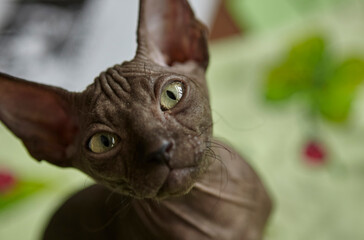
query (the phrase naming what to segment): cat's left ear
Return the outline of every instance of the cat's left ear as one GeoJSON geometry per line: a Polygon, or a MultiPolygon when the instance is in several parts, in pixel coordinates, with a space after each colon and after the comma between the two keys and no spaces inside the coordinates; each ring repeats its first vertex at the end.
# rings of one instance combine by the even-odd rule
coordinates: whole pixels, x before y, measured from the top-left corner
{"type": "Polygon", "coordinates": [[[71,166],[71,155],[73,154],[72,143],[78,131],[76,116],[73,111],[72,100],[72,94],[62,89],[40,84],[34,83],[19,79],[0,73],[0,119],[15,135],[21,139],[31,155],[38,160],[45,160],[53,164],[60,166],[71,166]]]}
{"type": "Polygon", "coordinates": [[[205,71],[208,65],[209,59],[207,40],[208,40],[208,30],[202,23],[197,20],[187,0],[140,0],[140,7],[138,33],[138,50],[136,58],[145,57],[163,66],[172,66],[176,64],[184,64],[194,62],[201,70],[205,71]]]}

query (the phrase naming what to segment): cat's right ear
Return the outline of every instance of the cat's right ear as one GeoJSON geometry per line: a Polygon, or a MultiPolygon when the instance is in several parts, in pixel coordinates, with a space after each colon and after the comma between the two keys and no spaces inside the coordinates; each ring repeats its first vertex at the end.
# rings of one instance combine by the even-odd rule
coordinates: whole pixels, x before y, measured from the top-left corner
{"type": "Polygon", "coordinates": [[[207,28],[200,22],[196,18],[187,0],[140,0],[140,6],[138,32],[138,49],[136,58],[145,58],[163,66],[172,66],[176,64],[182,65],[188,63],[193,63],[204,72],[208,66],[209,58],[207,42],[208,34],[207,28]]]}
{"type": "Polygon", "coordinates": [[[40,84],[30,82],[16,78],[0,73],[0,119],[15,135],[21,139],[31,155],[38,160],[45,160],[53,164],[60,166],[71,166],[71,157],[74,151],[72,144],[78,131],[77,116],[74,112],[73,107],[72,94],[62,89],[40,84]]]}

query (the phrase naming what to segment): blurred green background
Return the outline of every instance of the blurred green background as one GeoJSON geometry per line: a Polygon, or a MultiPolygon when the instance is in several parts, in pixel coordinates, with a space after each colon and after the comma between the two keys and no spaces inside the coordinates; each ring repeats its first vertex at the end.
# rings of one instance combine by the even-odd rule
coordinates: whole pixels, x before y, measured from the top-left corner
{"type": "MultiPolygon", "coordinates": [[[[243,30],[244,35],[218,41],[211,44],[211,63],[208,74],[216,136],[233,145],[254,167],[262,178],[272,196],[275,206],[266,231],[265,240],[345,240],[364,240],[364,187],[364,108],[363,64],[364,54],[364,1],[345,0],[275,0],[229,0],[226,4],[239,27],[243,30]]],[[[87,177],[75,170],[57,168],[45,163],[40,164],[30,158],[18,140],[1,125],[0,130],[0,167],[3,172],[11,172],[18,181],[17,188],[7,195],[0,196],[0,239],[14,240],[23,239],[38,239],[51,213],[73,192],[91,183],[87,177]]]]}

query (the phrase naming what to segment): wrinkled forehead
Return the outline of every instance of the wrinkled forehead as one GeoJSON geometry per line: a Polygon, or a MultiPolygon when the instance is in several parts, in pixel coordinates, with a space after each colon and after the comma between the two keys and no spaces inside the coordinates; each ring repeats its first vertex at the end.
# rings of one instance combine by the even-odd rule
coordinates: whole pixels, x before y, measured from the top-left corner
{"type": "Polygon", "coordinates": [[[201,81],[205,81],[204,76],[198,76],[192,71],[185,67],[183,69],[178,66],[174,67],[166,66],[161,66],[150,61],[141,61],[138,59],[113,66],[100,74],[100,76],[95,79],[95,84],[99,84],[103,92],[112,94],[111,90],[118,91],[118,89],[130,94],[137,94],[133,97],[138,97],[137,93],[143,90],[149,90],[158,83],[158,80],[172,79],[184,81],[199,86],[201,81]]]}
{"type": "Polygon", "coordinates": [[[89,109],[88,115],[94,115],[95,119],[98,118],[105,119],[118,114],[121,116],[125,116],[130,109],[136,110],[131,106],[138,104],[143,108],[148,107],[154,102],[156,101],[157,89],[163,82],[162,80],[170,78],[177,78],[179,79],[186,78],[181,75],[169,72],[158,66],[149,63],[139,62],[126,62],[122,64],[112,67],[103,72],[97,77],[92,85],[88,89],[88,93],[85,97],[84,102],[88,105],[89,109]]]}
{"type": "Polygon", "coordinates": [[[163,74],[161,71],[156,71],[149,66],[138,64],[127,65],[121,64],[123,65],[116,65],[103,72],[97,77],[96,77],[92,88],[91,89],[92,104],[93,107],[98,107],[101,105],[104,107],[108,107],[112,106],[117,107],[128,107],[131,103],[135,103],[136,101],[141,100],[140,94],[147,95],[153,94],[153,87],[157,78],[163,74]]]}
{"type": "Polygon", "coordinates": [[[180,71],[177,69],[166,66],[161,66],[153,63],[149,61],[131,61],[129,62],[125,62],[121,64],[116,65],[102,73],[100,75],[96,80],[100,80],[104,81],[106,79],[101,79],[107,77],[107,81],[115,81],[123,85],[126,91],[132,91],[133,87],[139,87],[140,83],[147,84],[155,84],[156,79],[161,77],[174,76],[177,78],[187,78],[193,81],[194,77],[190,74],[188,72],[180,71]]]}
{"type": "Polygon", "coordinates": [[[192,82],[205,81],[205,77],[204,73],[196,72],[196,64],[192,62],[181,65],[176,64],[175,66],[163,66],[146,59],[135,58],[134,60],[122,63],[121,65],[116,65],[111,69],[117,72],[121,76],[127,79],[132,86],[132,81],[137,81],[134,79],[139,78],[149,79],[152,83],[155,79],[155,78],[174,75],[177,78],[185,78],[192,82]]]}
{"type": "Polygon", "coordinates": [[[93,84],[88,89],[88,93],[85,100],[89,106],[91,112],[97,112],[97,115],[105,115],[105,111],[111,114],[116,112],[132,110],[132,105],[139,104],[141,108],[148,107],[157,100],[158,94],[166,83],[173,81],[182,81],[189,89],[193,88],[202,95],[208,97],[208,94],[204,76],[196,75],[193,71],[189,72],[185,64],[183,70],[178,66],[161,66],[150,61],[143,61],[139,59],[122,63],[114,66],[101,73],[95,80],[93,84]]]}

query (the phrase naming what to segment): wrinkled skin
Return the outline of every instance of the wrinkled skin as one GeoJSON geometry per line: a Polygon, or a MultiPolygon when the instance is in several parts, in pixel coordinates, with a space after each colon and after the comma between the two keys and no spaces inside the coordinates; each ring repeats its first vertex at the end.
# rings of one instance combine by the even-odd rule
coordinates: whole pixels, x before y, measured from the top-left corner
{"type": "Polygon", "coordinates": [[[91,176],[98,184],[78,193],[67,201],[55,214],[45,232],[44,239],[261,239],[264,226],[271,208],[270,200],[259,179],[250,167],[230,148],[212,139],[212,121],[205,75],[208,63],[207,32],[205,27],[197,20],[186,0],[141,0],[138,33],[138,49],[134,59],[106,70],[83,93],[72,93],[58,88],[33,83],[0,73],[0,120],[21,139],[31,155],[38,160],[45,160],[60,167],[74,167],[91,176]],[[161,108],[161,95],[163,87],[175,80],[183,84],[184,95],[176,106],[168,110],[161,108]],[[94,135],[101,132],[111,133],[118,136],[118,143],[109,151],[97,153],[90,151],[89,142],[94,135]]]}
{"type": "Polygon", "coordinates": [[[127,62],[120,66],[116,66],[97,78],[95,84],[88,88],[78,101],[84,106],[83,111],[79,116],[82,125],[80,130],[84,135],[80,136],[78,157],[73,165],[90,175],[97,181],[120,193],[138,198],[152,198],[159,199],[188,192],[197,178],[203,173],[208,165],[208,159],[204,155],[211,133],[211,122],[210,109],[207,96],[196,79],[192,76],[184,75],[160,69],[155,65],[149,66],[145,63],[135,62],[127,62]],[[94,154],[84,147],[92,135],[101,131],[115,132],[120,138],[120,144],[110,151],[104,154],[94,154]],[[183,82],[185,87],[185,93],[180,103],[170,111],[162,111],[160,105],[160,94],[166,83],[177,80],[183,82]],[[169,153],[170,159],[165,163],[159,163],[156,159],[151,159],[150,155],[157,151],[164,142],[171,142],[169,153]],[[194,108],[189,107],[195,102],[202,103],[194,108]]]}

